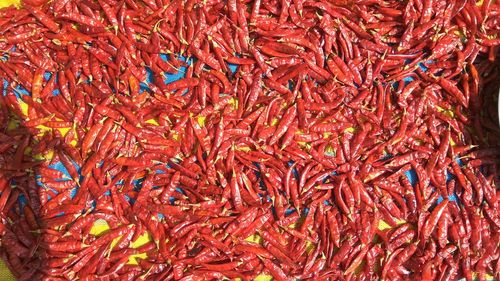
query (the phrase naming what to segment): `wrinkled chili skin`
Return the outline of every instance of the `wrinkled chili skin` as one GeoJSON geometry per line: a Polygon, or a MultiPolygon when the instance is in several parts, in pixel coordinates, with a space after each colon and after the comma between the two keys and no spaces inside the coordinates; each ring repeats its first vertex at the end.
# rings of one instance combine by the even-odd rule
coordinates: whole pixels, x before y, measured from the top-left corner
{"type": "Polygon", "coordinates": [[[254,279],[261,274],[278,280],[395,279],[485,280],[491,276],[498,277],[498,230],[500,226],[497,198],[499,153],[496,100],[498,90],[500,9],[498,1],[329,1],[179,1],[147,0],[103,1],[22,1],[21,8],[0,8],[0,76],[6,80],[0,86],[0,255],[16,278],[23,280],[123,279],[130,280],[254,279]]]}

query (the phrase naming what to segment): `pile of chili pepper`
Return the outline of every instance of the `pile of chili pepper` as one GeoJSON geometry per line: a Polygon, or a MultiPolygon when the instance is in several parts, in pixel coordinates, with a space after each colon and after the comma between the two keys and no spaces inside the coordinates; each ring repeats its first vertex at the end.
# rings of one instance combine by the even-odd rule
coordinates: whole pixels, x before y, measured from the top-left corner
{"type": "Polygon", "coordinates": [[[500,131],[497,126],[496,97],[500,80],[500,5],[499,1],[389,0],[321,1],[307,0],[143,0],[54,0],[50,2],[25,0],[21,8],[0,9],[0,174],[0,256],[19,280],[263,280],[266,276],[275,280],[451,280],[500,279],[498,194],[500,154],[500,131]],[[107,231],[93,231],[96,221],[105,222],[107,231]],[[140,237],[147,237],[146,242],[137,244],[140,237]]]}

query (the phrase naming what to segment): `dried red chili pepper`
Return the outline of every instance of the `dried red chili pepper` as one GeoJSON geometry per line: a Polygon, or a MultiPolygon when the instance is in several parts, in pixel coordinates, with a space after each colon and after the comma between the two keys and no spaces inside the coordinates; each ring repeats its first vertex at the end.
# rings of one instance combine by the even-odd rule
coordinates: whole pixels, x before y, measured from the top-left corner
{"type": "Polygon", "coordinates": [[[277,278],[337,278],[347,271],[347,278],[372,279],[405,279],[411,274],[428,278],[467,277],[476,269],[480,278],[494,270],[491,255],[481,250],[492,246],[492,230],[498,227],[494,177],[497,154],[468,153],[478,144],[495,151],[492,106],[480,115],[482,105],[494,104],[488,94],[496,73],[493,62],[498,40],[492,37],[497,12],[490,0],[480,7],[465,1],[446,3],[442,1],[392,2],[387,6],[376,1],[329,4],[304,1],[258,2],[241,3],[209,1],[198,7],[194,2],[147,1],[141,6],[134,2],[75,2],[60,0],[18,10],[0,10],[2,31],[0,72],[8,80],[1,100],[0,121],[10,120],[11,112],[21,117],[21,128],[11,129],[1,122],[0,171],[9,174],[0,186],[1,213],[16,226],[0,221],[1,235],[14,231],[20,236],[3,248],[34,245],[24,233],[42,226],[43,240],[72,245],[91,244],[62,266],[62,252],[34,246],[6,256],[15,271],[27,279],[29,265],[51,258],[50,268],[39,274],[83,279],[94,274],[113,279],[142,278],[250,278],[250,274],[270,274],[277,278]],[[125,265],[128,255],[138,251],[125,248],[147,230],[153,239],[145,247],[148,257],[137,265],[125,265]],[[50,155],[49,150],[56,150],[52,165],[61,160],[72,178],[31,160],[32,155],[50,155]],[[88,234],[96,218],[105,218],[111,229],[103,240],[88,234]],[[257,232],[265,241],[264,246],[250,248],[242,240],[257,232]],[[21,180],[34,166],[43,187],[21,180]],[[382,220],[394,228],[403,220],[405,224],[396,231],[378,230],[382,220]],[[124,234],[116,249],[107,250],[113,236],[124,234]],[[173,228],[181,240],[164,241],[173,228]],[[413,185],[404,173],[416,173],[419,182],[413,185]],[[21,96],[28,107],[26,117],[17,100],[21,96]],[[22,193],[27,202],[22,209],[16,205],[22,193]],[[418,250],[415,231],[426,248],[418,250]],[[450,243],[460,243],[460,251],[451,251],[450,243]],[[173,261],[173,268],[158,266],[167,260],[173,261]],[[314,244],[315,249],[308,253],[306,240],[314,244]],[[18,85],[32,92],[24,97],[18,85]],[[480,236],[469,230],[482,227],[480,236]],[[447,182],[448,171],[457,178],[447,182]],[[250,255],[233,250],[249,249],[250,255]],[[46,83],[45,72],[53,74],[46,83]],[[450,201],[455,195],[460,205],[450,201]],[[455,163],[457,156],[466,164],[455,163]],[[136,229],[127,231],[130,222],[136,229]],[[76,186],[76,196],[69,191],[76,186]],[[366,260],[363,270],[357,268],[366,260]],[[467,129],[473,123],[474,132],[467,129]]]}

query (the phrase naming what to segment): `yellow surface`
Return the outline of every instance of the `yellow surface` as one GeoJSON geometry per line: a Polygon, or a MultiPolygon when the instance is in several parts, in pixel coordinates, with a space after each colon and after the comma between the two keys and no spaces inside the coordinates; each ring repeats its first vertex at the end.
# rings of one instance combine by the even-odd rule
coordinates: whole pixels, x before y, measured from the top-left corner
{"type": "Polygon", "coordinates": [[[255,235],[252,235],[245,239],[245,241],[257,244],[261,244],[262,242],[263,241],[261,236],[257,234],[253,234],[255,235]]]}
{"type": "Polygon", "coordinates": [[[9,7],[7,6],[13,5],[18,6],[20,2],[19,0],[0,0],[0,8],[9,7]]]}
{"type": "Polygon", "coordinates": [[[154,119],[148,119],[150,120],[146,120],[145,123],[151,124],[154,125],[159,126],[159,123],[154,119]]]}
{"type": "Polygon", "coordinates": [[[253,280],[258,281],[269,281],[273,280],[273,277],[269,275],[268,275],[263,274],[259,275],[253,280]]]}
{"type": "MultiPolygon", "coordinates": [[[[7,266],[5,265],[3,261],[1,261],[0,264],[0,280],[11,281],[11,280],[15,280],[15,278],[11,273],[7,266]]],[[[0,4],[2,3],[0,0],[0,4]]]]}

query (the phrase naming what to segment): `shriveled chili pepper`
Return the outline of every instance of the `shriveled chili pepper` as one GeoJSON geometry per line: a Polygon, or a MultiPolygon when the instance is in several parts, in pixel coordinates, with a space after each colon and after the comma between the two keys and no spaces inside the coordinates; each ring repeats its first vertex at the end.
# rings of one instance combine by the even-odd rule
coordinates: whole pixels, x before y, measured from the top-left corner
{"type": "Polygon", "coordinates": [[[245,280],[267,273],[278,279],[386,279],[471,277],[474,270],[480,279],[495,272],[493,248],[499,221],[494,211],[497,205],[495,192],[496,154],[492,84],[497,73],[494,61],[499,42],[494,36],[497,10],[490,0],[479,6],[468,1],[355,2],[317,3],[308,1],[248,2],[207,1],[201,7],[192,1],[115,2],[58,0],[17,9],[1,10],[0,71],[8,82],[0,87],[0,153],[0,204],[4,218],[0,220],[1,253],[22,279],[66,278],[145,279],[202,279],[241,278],[245,280]],[[101,234],[94,233],[93,222],[103,218],[111,229],[101,234]],[[152,240],[136,250],[131,249],[142,234],[152,240]],[[49,244],[70,246],[72,253],[47,248],[49,244]],[[133,254],[145,253],[136,265],[126,264],[133,254]],[[71,176],[55,171],[61,161],[71,176]],[[27,270],[42,263],[48,267],[36,272],[27,270]],[[262,244],[246,242],[246,238],[264,240],[262,244]],[[33,170],[38,177],[24,180],[33,170]]]}

